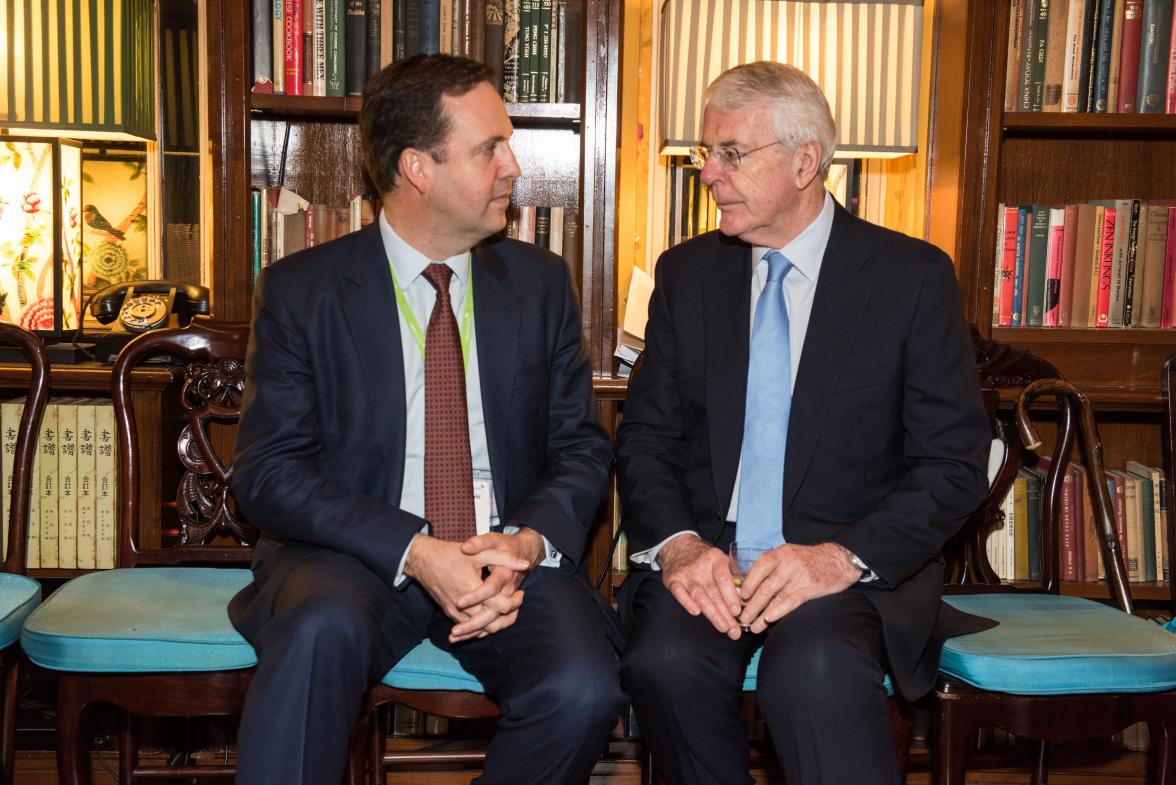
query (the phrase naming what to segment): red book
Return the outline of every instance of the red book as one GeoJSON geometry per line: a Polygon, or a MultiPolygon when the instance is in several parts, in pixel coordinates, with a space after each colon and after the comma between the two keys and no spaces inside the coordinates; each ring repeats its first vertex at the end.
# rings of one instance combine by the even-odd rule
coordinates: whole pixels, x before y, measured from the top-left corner
{"type": "Polygon", "coordinates": [[[283,38],[284,54],[283,85],[286,95],[303,95],[303,0],[283,0],[283,38]]]}
{"type": "Polygon", "coordinates": [[[1135,113],[1140,110],[1136,103],[1137,95],[1139,61],[1142,31],[1143,0],[1124,0],[1124,16],[1122,20],[1122,40],[1121,44],[1117,111],[1121,113],[1135,113]]]}
{"type": "Polygon", "coordinates": [[[1064,206],[1064,219],[1060,293],[1057,325],[1064,328],[1072,326],[1072,310],[1076,265],[1078,210],[1078,205],[1073,204],[1064,206]]]}
{"type": "MultiPolygon", "coordinates": [[[[1166,105],[1165,112],[1171,114],[1176,113],[1176,24],[1173,24],[1169,46],[1169,55],[1166,88],[1166,105]]],[[[1172,18],[1176,21],[1176,0],[1173,0],[1172,18]]]]}
{"type": "Polygon", "coordinates": [[[1099,258],[1099,289],[1097,294],[1096,323],[1096,328],[1106,328],[1109,324],[1109,313],[1112,283],[1112,276],[1114,260],[1114,245],[1116,218],[1116,210],[1112,207],[1106,207],[1103,214],[1103,220],[1100,233],[1101,243],[1099,258]]]}
{"type": "Polygon", "coordinates": [[[1005,207],[1003,216],[1004,226],[1000,274],[1000,291],[993,296],[999,295],[999,311],[998,326],[1007,327],[1012,325],[1012,313],[1016,258],[1018,207],[1005,207]]]}
{"type": "Polygon", "coordinates": [[[1065,237],[1065,207],[1050,207],[1049,212],[1049,222],[1047,243],[1045,295],[1045,303],[1042,327],[1057,327],[1059,323],[1062,273],[1065,237]]]}
{"type": "Polygon", "coordinates": [[[1176,207],[1169,207],[1168,220],[1168,233],[1164,258],[1164,284],[1161,323],[1161,327],[1166,329],[1176,327],[1176,207]]]}

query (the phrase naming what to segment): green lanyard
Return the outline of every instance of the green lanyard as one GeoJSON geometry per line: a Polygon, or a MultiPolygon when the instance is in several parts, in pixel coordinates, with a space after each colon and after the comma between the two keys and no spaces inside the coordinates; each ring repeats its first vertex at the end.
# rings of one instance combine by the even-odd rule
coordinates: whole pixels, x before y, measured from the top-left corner
{"type": "MultiPolygon", "coordinates": [[[[390,264],[396,300],[401,313],[403,314],[411,335],[419,350],[423,361],[425,355],[425,335],[410,306],[404,293],[397,280],[394,267],[390,264]]],[[[459,333],[463,357],[463,370],[468,372],[470,348],[470,338],[474,311],[473,306],[473,272],[471,264],[469,283],[465,297],[459,333]]]]}

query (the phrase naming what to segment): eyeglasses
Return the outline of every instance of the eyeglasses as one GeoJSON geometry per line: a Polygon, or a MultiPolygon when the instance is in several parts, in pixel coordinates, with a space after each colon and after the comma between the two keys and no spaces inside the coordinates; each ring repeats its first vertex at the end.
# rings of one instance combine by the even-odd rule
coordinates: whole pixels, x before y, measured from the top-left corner
{"type": "Polygon", "coordinates": [[[704,145],[694,145],[688,151],[691,162],[695,168],[702,170],[709,159],[713,156],[722,171],[733,172],[740,168],[743,158],[774,145],[781,143],[777,140],[743,153],[734,148],[724,147],[712,149],[704,145]]]}

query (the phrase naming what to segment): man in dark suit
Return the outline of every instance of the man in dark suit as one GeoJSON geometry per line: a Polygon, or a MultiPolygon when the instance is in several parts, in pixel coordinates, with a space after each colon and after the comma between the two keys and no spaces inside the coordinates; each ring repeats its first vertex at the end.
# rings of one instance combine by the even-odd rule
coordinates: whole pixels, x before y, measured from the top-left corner
{"type": "Polygon", "coordinates": [[[244,709],[239,737],[238,782],[323,785],[341,781],[349,736],[365,690],[425,637],[452,653],[498,702],[504,715],[488,752],[482,784],[585,782],[622,702],[602,600],[577,573],[589,526],[606,488],[610,445],[597,422],[576,297],[562,259],[533,246],[500,238],[518,165],[510,147],[511,121],[482,64],[443,55],[420,55],[388,67],[368,81],[360,123],[367,169],[383,196],[383,210],[373,226],[278,262],[259,279],[233,485],[240,507],[264,533],[255,553],[254,580],[229,606],[234,623],[257,649],[259,665],[244,709]]]}
{"type": "Polygon", "coordinates": [[[950,616],[940,601],[943,572],[939,550],[986,494],[985,460],[990,439],[952,264],[937,248],[853,218],[823,188],[837,135],[821,89],[799,70],[776,63],[755,63],[726,71],[707,90],[701,143],[691,154],[721,213],[720,229],[674,247],[660,258],[649,312],[644,365],[630,387],[617,446],[621,500],[635,569],[622,590],[622,608],[631,626],[621,676],[659,770],[675,785],[750,783],[746,726],[740,717],[740,687],[749,658],[762,642],[756,696],[788,782],[805,785],[898,783],[883,683],[887,672],[902,695],[914,698],[931,687],[943,636],[980,626],[979,620],[950,616]],[[726,549],[734,539],[759,542],[759,557],[736,588],[726,549]]]}

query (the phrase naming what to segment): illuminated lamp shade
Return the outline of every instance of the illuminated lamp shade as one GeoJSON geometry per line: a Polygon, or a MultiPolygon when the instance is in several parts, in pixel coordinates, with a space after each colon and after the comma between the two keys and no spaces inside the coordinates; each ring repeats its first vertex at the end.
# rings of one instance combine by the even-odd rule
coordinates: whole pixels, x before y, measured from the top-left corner
{"type": "Polygon", "coordinates": [[[16,324],[44,334],[61,334],[77,329],[81,310],[81,278],[80,261],[82,240],[81,165],[81,146],[73,142],[32,137],[0,137],[0,321],[16,324]]]}
{"type": "Polygon", "coordinates": [[[860,0],[856,2],[795,2],[787,0],[665,0],[661,15],[659,117],[659,137],[662,155],[684,155],[699,139],[703,95],[707,86],[722,72],[737,65],[763,60],[784,62],[803,70],[820,86],[829,101],[838,131],[836,156],[840,159],[867,157],[896,157],[916,152],[923,7],[923,0],[860,0]]]}
{"type": "Polygon", "coordinates": [[[154,48],[155,12],[152,0],[20,0],[0,4],[0,129],[31,135],[57,135],[89,139],[155,139],[154,96],[154,48]]]}

